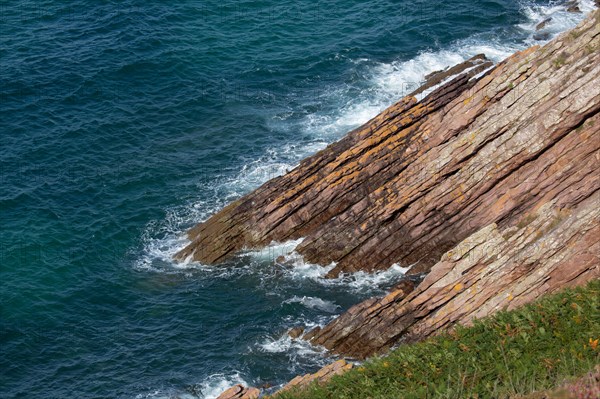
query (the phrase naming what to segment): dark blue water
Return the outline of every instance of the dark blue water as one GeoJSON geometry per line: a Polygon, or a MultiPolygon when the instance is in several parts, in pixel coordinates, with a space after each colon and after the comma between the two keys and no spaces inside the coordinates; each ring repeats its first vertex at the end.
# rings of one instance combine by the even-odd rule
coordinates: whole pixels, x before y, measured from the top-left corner
{"type": "Polygon", "coordinates": [[[441,0],[383,1],[194,1],[162,2],[81,0],[69,2],[12,0],[0,2],[0,398],[106,398],[211,397],[234,382],[279,384],[299,373],[313,371],[327,360],[324,354],[283,337],[289,326],[322,324],[361,299],[381,292],[403,273],[398,267],[379,275],[356,275],[328,282],[321,278],[327,269],[295,261],[295,268],[284,269],[274,266],[272,259],[293,249],[293,243],[241,255],[224,268],[173,264],[169,257],[185,244],[184,230],[229,202],[290,167],[400,98],[426,74],[484,51],[495,61],[532,43],[533,25],[545,15],[552,13],[551,34],[572,26],[583,16],[567,14],[547,1],[441,0]]]}

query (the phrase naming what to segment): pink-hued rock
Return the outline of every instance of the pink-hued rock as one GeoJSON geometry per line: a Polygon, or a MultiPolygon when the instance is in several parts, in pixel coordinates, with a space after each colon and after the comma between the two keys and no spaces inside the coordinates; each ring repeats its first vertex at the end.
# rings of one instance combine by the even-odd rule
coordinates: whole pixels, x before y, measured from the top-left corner
{"type": "MultiPolygon", "coordinates": [[[[191,243],[176,255],[177,259],[191,258],[206,263],[219,263],[243,248],[263,247],[271,242],[306,237],[297,250],[307,261],[324,265],[337,262],[330,276],[345,272],[383,270],[395,263],[406,266],[419,262],[415,271],[427,271],[443,253],[473,233],[491,223],[509,225],[526,212],[554,198],[560,208],[573,206],[579,199],[598,189],[593,176],[597,170],[593,154],[598,142],[594,134],[583,137],[578,150],[565,159],[557,150],[572,141],[580,128],[591,120],[600,108],[599,88],[598,11],[583,24],[541,48],[533,47],[510,57],[477,81],[462,75],[418,103],[414,97],[405,98],[344,138],[304,161],[288,174],[271,180],[253,192],[234,202],[209,219],[189,231],[191,243]]],[[[592,134],[600,129],[597,125],[589,129],[592,134]]]]}
{"type": "Polygon", "coordinates": [[[381,352],[403,340],[421,339],[458,323],[466,323],[504,308],[512,308],[562,288],[600,277],[600,13],[598,9],[576,28],[541,47],[536,46],[511,56],[478,78],[467,71],[420,100],[407,96],[347,136],[304,161],[287,175],[273,179],[189,231],[190,244],[175,256],[179,259],[191,258],[206,263],[220,263],[243,248],[260,248],[272,242],[305,237],[296,249],[308,262],[326,265],[336,262],[328,277],[342,273],[388,269],[393,264],[411,268],[409,274],[429,273],[423,282],[412,291],[399,287],[383,298],[373,298],[355,306],[323,329],[307,332],[304,338],[338,353],[361,357],[381,352]]]}
{"type": "MultiPolygon", "coordinates": [[[[314,382],[319,383],[323,383],[329,380],[336,375],[340,375],[351,369],[354,366],[350,363],[348,363],[344,360],[339,360],[324,367],[314,374],[307,374],[303,376],[298,376],[293,379],[277,392],[284,392],[293,388],[298,389],[304,388],[314,382]]],[[[277,396],[277,393],[276,394],[272,396],[277,396]]]]}
{"type": "Polygon", "coordinates": [[[216,398],[219,399],[256,399],[260,396],[260,392],[257,388],[249,387],[247,388],[239,384],[237,384],[230,388],[225,391],[216,398]]]}

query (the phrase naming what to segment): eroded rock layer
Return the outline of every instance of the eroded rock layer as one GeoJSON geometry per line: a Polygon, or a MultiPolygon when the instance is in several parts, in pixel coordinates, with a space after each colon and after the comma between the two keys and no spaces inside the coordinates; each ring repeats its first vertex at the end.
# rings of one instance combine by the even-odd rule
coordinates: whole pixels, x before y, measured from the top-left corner
{"type": "Polygon", "coordinates": [[[393,290],[384,298],[373,298],[354,306],[323,329],[307,333],[304,337],[315,344],[324,346],[334,352],[361,358],[385,351],[402,340],[406,342],[422,339],[457,323],[468,324],[474,319],[486,316],[500,309],[512,309],[546,294],[600,277],[600,197],[597,193],[572,207],[559,207],[555,201],[547,202],[534,212],[526,214],[515,225],[502,228],[494,223],[481,229],[444,254],[423,281],[408,296],[404,288],[393,290]]]}
{"type": "Polygon", "coordinates": [[[249,387],[245,387],[239,384],[237,384],[230,388],[225,391],[218,396],[217,399],[256,399],[260,396],[260,392],[257,388],[249,387]]]}
{"type": "MultiPolygon", "coordinates": [[[[468,236],[443,254],[424,279],[412,292],[405,287],[395,288],[384,298],[372,298],[353,307],[324,328],[308,332],[303,338],[336,352],[360,358],[383,352],[400,342],[419,340],[457,324],[469,324],[472,320],[489,315],[500,309],[511,309],[563,288],[600,278],[600,115],[598,105],[600,92],[599,71],[599,11],[579,27],[540,49],[529,50],[529,55],[511,58],[474,86],[473,91],[501,70],[509,76],[520,75],[523,90],[515,101],[499,108],[490,118],[496,118],[497,136],[482,147],[466,162],[470,169],[459,168],[456,174],[464,179],[462,184],[447,187],[445,193],[459,192],[445,200],[440,190],[430,209],[440,209],[440,201],[451,201],[443,209],[461,208],[467,192],[481,183],[488,188],[470,203],[453,225],[477,226],[468,236]],[[577,86],[577,79],[582,79],[588,87],[577,86]],[[481,156],[486,155],[491,163],[489,167],[481,156]],[[522,118],[528,123],[513,125],[522,118]],[[463,173],[470,170],[472,178],[463,173]]],[[[483,119],[487,111],[471,126],[490,126],[483,119]]],[[[472,145],[472,138],[465,138],[465,148],[472,145]]],[[[455,177],[447,176],[440,188],[455,177]]],[[[427,217],[421,217],[422,224],[428,223],[427,217]]]]}
{"type": "Polygon", "coordinates": [[[314,374],[308,374],[296,377],[285,385],[277,392],[272,397],[276,397],[278,393],[284,392],[293,389],[303,389],[314,383],[322,384],[328,381],[334,376],[343,374],[348,370],[352,369],[353,365],[352,363],[347,363],[345,360],[341,359],[322,368],[314,374]]]}
{"type": "Polygon", "coordinates": [[[400,342],[421,339],[458,323],[467,323],[503,308],[511,309],[547,293],[600,276],[600,11],[595,12],[576,28],[542,47],[533,47],[510,57],[481,76],[476,76],[489,66],[484,59],[473,58],[459,70],[462,74],[434,91],[420,102],[413,97],[406,97],[361,127],[306,160],[287,175],[273,179],[189,231],[191,243],[176,256],[180,259],[192,258],[205,263],[218,263],[244,248],[262,247],[272,242],[306,237],[296,250],[310,263],[336,264],[329,276],[360,270],[370,271],[387,268],[394,263],[411,267],[410,273],[429,272],[418,287],[406,280],[383,298],[372,298],[353,307],[324,328],[310,331],[303,338],[341,354],[362,358],[379,353],[400,342]]]}
{"type": "Polygon", "coordinates": [[[308,159],[286,175],[273,179],[189,231],[191,243],[175,257],[179,259],[189,258],[206,263],[218,263],[242,249],[265,246],[271,242],[306,237],[297,250],[309,262],[326,265],[335,262],[330,278],[342,272],[383,270],[395,263],[405,266],[414,265],[412,273],[428,271],[444,253],[460,242],[493,223],[502,231],[517,224],[522,217],[551,202],[555,209],[574,209],[598,192],[598,171],[600,88],[599,15],[597,11],[573,31],[564,34],[543,47],[534,47],[510,57],[479,78],[472,77],[482,70],[475,67],[444,85],[419,102],[413,97],[406,97],[367,123],[308,159]]]}

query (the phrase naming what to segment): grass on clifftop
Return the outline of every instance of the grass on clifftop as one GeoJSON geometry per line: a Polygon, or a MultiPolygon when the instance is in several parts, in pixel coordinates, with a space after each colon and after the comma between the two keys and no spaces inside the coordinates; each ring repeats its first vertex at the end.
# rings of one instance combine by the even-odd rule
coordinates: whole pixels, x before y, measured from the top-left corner
{"type": "MultiPolygon", "coordinates": [[[[459,327],[453,332],[431,338],[421,343],[401,346],[385,357],[371,360],[322,386],[312,385],[304,391],[288,392],[278,395],[277,399],[373,398],[511,398],[560,385],[568,378],[579,376],[592,369],[600,360],[600,281],[596,280],[584,287],[566,290],[555,295],[545,297],[534,303],[510,312],[501,312],[492,317],[478,321],[471,327],[459,327]]],[[[582,393],[573,397],[587,397],[582,393]]]]}

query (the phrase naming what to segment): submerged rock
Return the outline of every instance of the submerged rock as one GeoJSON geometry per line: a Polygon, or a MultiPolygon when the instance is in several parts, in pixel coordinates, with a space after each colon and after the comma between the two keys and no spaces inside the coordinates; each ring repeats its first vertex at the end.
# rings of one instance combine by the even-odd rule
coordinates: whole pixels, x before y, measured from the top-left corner
{"type": "Polygon", "coordinates": [[[551,34],[548,32],[539,32],[533,35],[533,39],[539,41],[545,41],[550,39],[551,38],[551,34]]]}
{"type": "Polygon", "coordinates": [[[536,25],[536,31],[539,31],[543,29],[547,26],[548,23],[552,21],[552,18],[550,17],[545,19],[536,25]]]}
{"type": "Polygon", "coordinates": [[[579,6],[579,2],[576,0],[571,0],[566,3],[566,8],[567,12],[576,13],[581,13],[581,10],[579,6]]]}
{"type": "Polygon", "coordinates": [[[304,332],[304,328],[302,327],[295,327],[291,329],[290,329],[288,333],[289,336],[293,339],[299,338],[302,334],[304,332]]]}
{"type": "Polygon", "coordinates": [[[305,334],[303,337],[303,339],[308,340],[312,339],[314,337],[321,331],[321,327],[320,326],[316,326],[305,334]]]}

